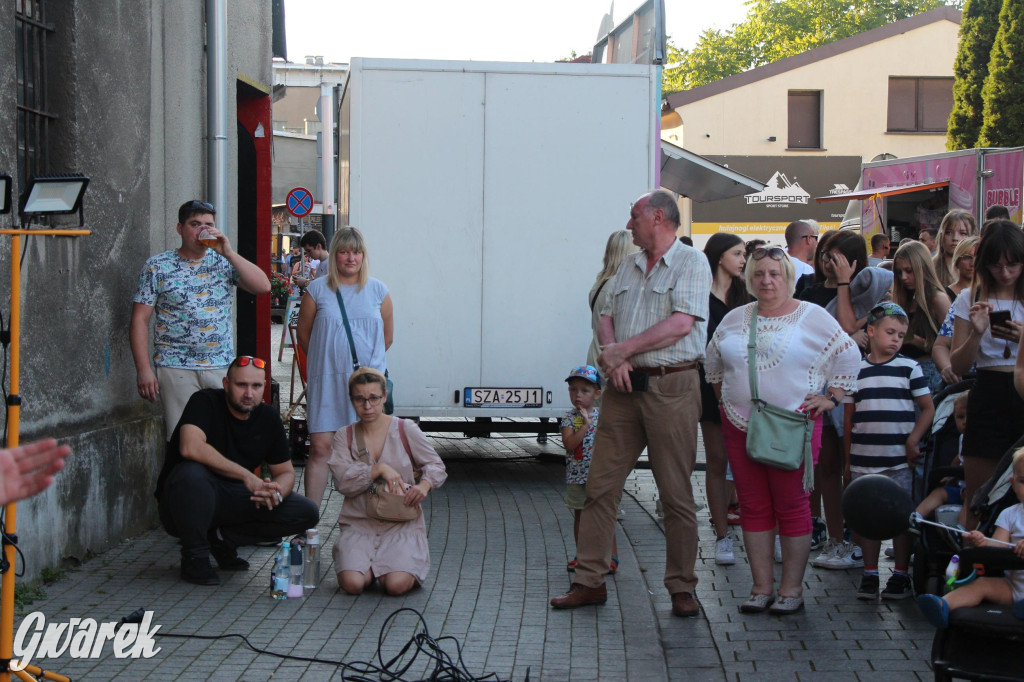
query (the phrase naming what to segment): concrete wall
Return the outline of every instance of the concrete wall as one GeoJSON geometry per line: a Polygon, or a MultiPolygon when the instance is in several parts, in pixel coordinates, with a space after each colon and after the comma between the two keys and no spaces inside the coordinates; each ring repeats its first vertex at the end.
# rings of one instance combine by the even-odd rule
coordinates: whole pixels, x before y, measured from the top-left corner
{"type": "MultiPolygon", "coordinates": [[[[205,196],[205,95],[204,6],[193,0],[140,3],[135,0],[80,0],[49,4],[58,33],[52,37],[50,95],[61,118],[52,135],[52,171],[80,171],[91,178],[85,201],[85,221],[92,234],[81,238],[32,237],[27,243],[22,283],[21,441],[52,434],[72,445],[75,453],[51,490],[19,506],[18,524],[29,580],[43,567],[83,558],[155,524],[154,481],[163,459],[164,428],[158,407],[139,399],[127,334],[132,299],[141,265],[148,256],[179,244],[174,229],[176,206],[188,198],[205,196]]],[[[259,0],[233,0],[229,16],[231,121],[234,117],[234,77],[240,72],[270,84],[270,4],[259,0]]],[[[7,30],[0,32],[0,83],[0,170],[16,176],[14,3],[7,3],[0,16],[7,30]]],[[[0,306],[7,314],[9,294],[9,237],[0,239],[0,306]]]]}
{"type": "Polygon", "coordinates": [[[315,136],[301,136],[275,132],[273,140],[274,159],[273,163],[272,200],[274,204],[284,203],[288,192],[295,187],[304,187],[315,193],[317,181],[317,145],[315,136]]]}
{"type": "Polygon", "coordinates": [[[676,108],[683,124],[682,143],[678,142],[678,130],[663,130],[663,137],[677,136],[675,143],[701,155],[856,155],[869,159],[885,151],[900,157],[945,151],[945,134],[887,134],[888,76],[951,76],[958,38],[959,25],[951,21],[938,21],[908,32],[676,108]],[[823,90],[823,151],[786,151],[788,128],[788,90],[823,90]],[[773,135],[778,141],[768,142],[773,135]]]}

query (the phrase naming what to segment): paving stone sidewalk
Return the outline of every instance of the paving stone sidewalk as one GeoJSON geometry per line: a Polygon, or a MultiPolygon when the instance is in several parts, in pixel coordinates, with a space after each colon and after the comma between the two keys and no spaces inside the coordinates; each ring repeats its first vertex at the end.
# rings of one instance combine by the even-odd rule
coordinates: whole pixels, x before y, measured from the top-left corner
{"type": "MultiPolygon", "coordinates": [[[[868,604],[854,599],[859,573],[808,568],[805,583],[806,611],[793,617],[739,615],[736,608],[749,592],[750,578],[740,542],[735,567],[714,566],[714,537],[705,508],[700,511],[699,597],[706,617],[682,620],[671,616],[669,597],[662,584],[665,542],[662,525],[655,513],[655,487],[649,470],[634,472],[622,500],[618,537],[620,569],[608,582],[609,600],[604,606],[565,611],[550,610],[548,600],[569,586],[565,563],[573,556],[572,517],[564,505],[564,477],[557,437],[542,445],[531,435],[487,439],[433,436],[432,441],[449,469],[448,483],[431,494],[425,507],[433,566],[424,587],[397,599],[372,590],[356,598],[339,592],[329,553],[342,496],[329,490],[319,527],[325,547],[321,585],[305,598],[276,602],[268,596],[273,549],[246,547],[239,553],[253,565],[247,573],[220,573],[223,584],[214,588],[188,585],[179,579],[178,549],[173,539],[157,528],[104,553],[45,588],[48,595],[16,616],[16,628],[26,614],[38,610],[53,624],[80,617],[115,623],[140,607],[152,611],[160,652],[151,659],[116,659],[109,643],[100,659],[53,657],[36,663],[76,679],[181,680],[343,679],[340,666],[279,658],[254,652],[238,639],[181,639],[164,636],[173,633],[207,636],[243,635],[256,647],[284,654],[349,662],[374,660],[384,622],[400,608],[420,611],[432,637],[454,637],[461,645],[465,667],[475,676],[494,672],[499,679],[529,680],[830,680],[918,680],[932,677],[927,662],[933,632],[910,601],[868,604]]],[[[410,639],[417,621],[405,612],[391,620],[381,658],[390,659],[410,639]]],[[[420,656],[403,677],[419,680],[428,674],[429,662],[420,656]]],[[[703,502],[703,474],[694,476],[695,496],[703,502]]],[[[892,565],[883,561],[883,579],[892,565]]],[[[274,375],[287,374],[285,364],[274,375]]]]}

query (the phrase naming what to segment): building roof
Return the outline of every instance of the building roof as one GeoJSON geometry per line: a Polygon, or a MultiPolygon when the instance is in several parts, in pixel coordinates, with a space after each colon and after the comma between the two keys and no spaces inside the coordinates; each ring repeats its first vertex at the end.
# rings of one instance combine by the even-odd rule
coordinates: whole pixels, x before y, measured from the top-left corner
{"type": "Polygon", "coordinates": [[[884,26],[863,32],[741,73],[726,77],[714,82],[667,96],[668,105],[673,109],[814,63],[856,49],[941,21],[950,21],[957,24],[961,23],[961,11],[949,6],[943,6],[884,26]]]}

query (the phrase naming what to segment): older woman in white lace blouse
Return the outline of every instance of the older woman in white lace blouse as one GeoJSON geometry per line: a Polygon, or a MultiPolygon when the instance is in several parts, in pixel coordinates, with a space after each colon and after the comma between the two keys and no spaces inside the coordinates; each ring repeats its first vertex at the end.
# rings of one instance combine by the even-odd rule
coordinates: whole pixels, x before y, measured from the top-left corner
{"type": "Polygon", "coordinates": [[[708,344],[705,364],[706,376],[721,401],[723,438],[741,508],[741,528],[754,582],[749,599],[740,606],[741,613],[770,612],[783,615],[803,609],[802,581],[809,555],[812,527],[808,492],[803,486],[803,470],[785,471],[752,461],[746,454],[746,433],[751,404],[747,349],[751,320],[756,309],[756,364],[759,398],[780,407],[807,413],[815,419],[812,443],[813,460],[817,462],[821,433],[821,415],[837,407],[847,393],[855,391],[861,356],[856,346],[832,316],[819,306],[794,299],[795,269],[787,254],[777,247],[755,249],[745,268],[746,286],[757,302],[731,310],[724,318],[708,344]],[[773,549],[776,530],[781,537],[783,565],[778,595],[774,596],[773,549]]]}

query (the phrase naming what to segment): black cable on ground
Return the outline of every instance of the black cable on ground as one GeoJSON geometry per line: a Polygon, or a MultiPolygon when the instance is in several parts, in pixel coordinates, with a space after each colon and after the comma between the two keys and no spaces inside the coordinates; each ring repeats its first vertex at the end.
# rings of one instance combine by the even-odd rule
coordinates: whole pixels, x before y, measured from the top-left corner
{"type": "MultiPolygon", "coordinates": [[[[343,682],[379,682],[383,680],[397,682],[511,682],[511,679],[500,678],[496,672],[477,677],[469,673],[463,660],[461,646],[455,637],[443,636],[436,639],[431,636],[422,614],[415,609],[403,607],[390,614],[381,626],[375,657],[377,661],[341,661],[285,654],[256,647],[242,634],[206,635],[156,632],[153,637],[164,637],[206,640],[239,639],[254,652],[283,659],[330,665],[340,667],[343,682]],[[417,631],[391,660],[383,661],[383,648],[390,622],[405,612],[414,614],[418,621],[417,631]],[[434,663],[428,677],[415,680],[403,677],[421,654],[434,663]],[[456,649],[456,659],[442,648],[442,642],[453,642],[456,649]]],[[[121,624],[141,623],[145,612],[142,608],[121,619],[121,624]]],[[[530,682],[528,668],[524,682],[530,682]]]]}

